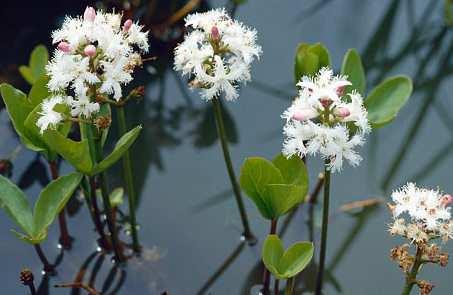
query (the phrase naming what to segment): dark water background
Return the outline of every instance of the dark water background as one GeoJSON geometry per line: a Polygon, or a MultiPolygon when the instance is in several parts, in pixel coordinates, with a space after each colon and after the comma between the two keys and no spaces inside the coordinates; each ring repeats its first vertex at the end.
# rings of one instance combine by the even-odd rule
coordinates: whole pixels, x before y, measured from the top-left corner
{"type": "MultiPolygon", "coordinates": [[[[230,148],[237,172],[245,157],[258,155],[270,158],[281,149],[282,139],[280,114],[288,105],[294,90],[292,72],[294,52],[298,42],[323,42],[330,50],[333,63],[338,70],[346,49],[357,48],[362,55],[368,74],[368,90],[384,77],[402,73],[413,77],[416,86],[415,93],[393,124],[375,133],[361,151],[365,161],[357,168],[345,167],[343,172],[333,175],[332,192],[332,216],[329,234],[328,263],[331,267],[325,294],[337,294],[339,290],[348,295],[400,294],[404,276],[388,257],[390,248],[403,242],[386,234],[386,224],[391,220],[383,205],[360,211],[354,215],[340,212],[337,208],[348,202],[372,198],[387,198],[390,190],[412,178],[420,184],[439,187],[448,192],[453,192],[451,168],[452,164],[453,122],[451,95],[452,91],[452,30],[444,26],[443,1],[413,0],[404,1],[346,0],[311,1],[289,0],[250,0],[237,9],[237,18],[257,28],[264,53],[261,60],[253,65],[253,83],[243,87],[240,99],[236,102],[225,104],[232,119],[229,125],[236,143],[230,148]],[[384,190],[383,185],[393,161],[401,153],[403,158],[384,190]],[[413,140],[406,139],[411,129],[414,134],[413,140]]],[[[85,207],[70,206],[76,212],[69,220],[69,229],[75,240],[73,251],[65,252],[56,277],[42,280],[39,274],[41,266],[33,249],[15,238],[8,230],[15,227],[4,214],[0,214],[0,294],[27,294],[28,290],[19,284],[18,275],[24,266],[33,269],[42,294],[84,294],[77,291],[54,289],[53,284],[72,281],[82,266],[86,264],[85,282],[91,281],[99,291],[105,287],[117,294],[159,294],[166,289],[171,294],[256,294],[261,280],[260,255],[261,244],[251,247],[240,243],[241,225],[229,184],[220,148],[215,140],[215,126],[210,115],[210,106],[199,99],[197,94],[180,87],[177,76],[167,68],[168,53],[173,44],[151,39],[159,60],[153,63],[155,74],[141,73],[139,80],[147,84],[147,95],[143,102],[128,109],[130,122],[144,125],[142,136],[133,149],[136,182],[139,186],[141,198],[138,209],[139,232],[144,251],[142,259],[132,259],[125,268],[115,268],[108,258],[95,253],[96,246],[92,223],[85,207]],[[109,273],[114,277],[113,282],[108,281],[109,273]]],[[[48,44],[50,31],[57,27],[65,13],[81,14],[88,1],[6,1],[2,6],[1,78],[22,89],[27,86],[17,73],[16,66],[27,62],[29,51],[39,43],[48,44]]],[[[47,170],[34,153],[23,149],[15,159],[12,180],[23,185],[30,197],[35,197],[46,180],[47,170]]],[[[419,277],[432,280],[436,286],[432,294],[452,294],[452,265],[444,269],[429,264],[419,277]]],[[[0,157],[6,158],[19,144],[10,124],[6,111],[0,112],[0,157]]],[[[285,244],[308,239],[307,212],[305,207],[297,212],[284,236],[285,244]]],[[[261,242],[268,231],[268,226],[248,198],[246,203],[252,228],[261,242]]],[[[159,1],[158,8],[148,20],[151,24],[164,18],[178,1],[159,1]]],[[[52,259],[58,255],[57,241],[58,231],[55,225],[43,247],[52,259]]],[[[311,267],[300,276],[300,289],[313,289],[315,268],[311,267]]],[[[308,159],[312,187],[321,168],[320,158],[308,159]]],[[[113,188],[121,183],[120,173],[113,171],[108,179],[113,188]]],[[[68,172],[72,169],[63,163],[61,173],[68,172]]],[[[217,7],[225,2],[213,1],[208,4],[217,7]]],[[[315,229],[315,236],[319,237],[319,224],[315,229]]]]}

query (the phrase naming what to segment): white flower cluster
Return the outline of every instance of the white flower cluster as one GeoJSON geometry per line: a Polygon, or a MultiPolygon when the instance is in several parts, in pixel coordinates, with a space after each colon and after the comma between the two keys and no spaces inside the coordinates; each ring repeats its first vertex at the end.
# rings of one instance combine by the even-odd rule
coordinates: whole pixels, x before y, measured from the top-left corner
{"type": "Polygon", "coordinates": [[[122,15],[113,13],[97,12],[91,7],[87,7],[83,17],[71,17],[67,16],[61,28],[53,32],[52,36],[54,44],[58,44],[52,59],[46,68],[49,77],[48,88],[54,95],[42,104],[41,116],[37,123],[42,132],[50,127],[54,127],[64,118],[61,114],[57,115],[54,109],[56,104],[67,104],[71,110],[71,116],[90,118],[92,114],[98,112],[100,107],[95,98],[96,94],[111,95],[118,101],[122,96],[122,85],[128,84],[132,79],[131,75],[135,67],[142,64],[140,53],[146,53],[149,49],[147,32],[142,32],[142,27],[128,19],[122,26],[121,21],[122,15]]]}
{"type": "Polygon", "coordinates": [[[190,14],[186,19],[186,27],[191,30],[185,37],[184,41],[175,48],[174,66],[175,70],[181,71],[183,75],[191,75],[194,79],[192,84],[200,88],[202,97],[207,100],[212,99],[223,93],[228,101],[238,98],[237,88],[239,83],[250,81],[250,65],[261,53],[261,47],[256,44],[257,34],[256,30],[247,27],[235,20],[231,19],[224,9],[216,9],[203,13],[190,14]]]}
{"type": "Polygon", "coordinates": [[[286,119],[284,130],[285,139],[282,153],[288,157],[296,154],[302,158],[308,154],[313,155],[320,154],[324,159],[328,159],[330,167],[333,172],[341,170],[343,163],[343,158],[347,159],[351,165],[355,166],[359,164],[362,159],[353,148],[364,144],[364,136],[371,131],[367,117],[367,112],[363,105],[363,98],[357,91],[344,95],[344,88],[351,84],[346,77],[333,75],[333,71],[328,68],[323,68],[313,77],[303,76],[298,84],[300,88],[299,94],[290,107],[283,113],[282,118],[286,119]],[[355,130],[351,136],[349,123],[355,130]]]}
{"type": "Polygon", "coordinates": [[[453,221],[451,220],[450,205],[453,201],[453,197],[449,195],[443,195],[437,190],[432,190],[416,187],[414,183],[409,183],[398,190],[394,191],[391,196],[394,203],[388,205],[393,215],[394,221],[389,228],[389,232],[393,235],[399,235],[407,238],[413,242],[421,243],[437,238],[441,238],[445,242],[453,238],[453,221]]]}

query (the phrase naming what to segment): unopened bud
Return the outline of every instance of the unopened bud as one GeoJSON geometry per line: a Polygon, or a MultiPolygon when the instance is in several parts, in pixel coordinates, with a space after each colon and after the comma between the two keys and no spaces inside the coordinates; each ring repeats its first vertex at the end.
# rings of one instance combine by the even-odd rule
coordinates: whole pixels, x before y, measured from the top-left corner
{"type": "Polygon", "coordinates": [[[343,96],[345,92],[345,86],[341,86],[336,89],[336,94],[339,96],[343,96]]]}
{"type": "Polygon", "coordinates": [[[130,94],[129,95],[134,98],[142,98],[144,96],[145,92],[145,87],[143,86],[139,86],[135,88],[130,92],[130,94]]]}
{"type": "Polygon", "coordinates": [[[27,286],[33,284],[34,278],[32,271],[30,269],[24,268],[20,273],[20,280],[22,284],[27,286]]]}
{"type": "Polygon", "coordinates": [[[60,42],[57,46],[58,50],[59,50],[65,53],[69,53],[71,51],[71,47],[70,44],[64,41],[60,42]]]}
{"type": "Polygon", "coordinates": [[[447,266],[449,258],[449,257],[448,253],[441,253],[439,256],[439,262],[440,266],[444,267],[447,266]]]}
{"type": "Polygon", "coordinates": [[[218,28],[215,26],[214,25],[211,29],[211,37],[213,41],[217,41],[217,43],[220,39],[220,34],[218,28]]]}
{"type": "Polygon", "coordinates": [[[107,116],[101,116],[95,119],[95,124],[97,128],[102,130],[105,129],[109,128],[111,124],[111,117],[107,116]]]}
{"type": "Polygon", "coordinates": [[[452,204],[453,202],[453,196],[449,194],[447,194],[443,196],[441,200],[441,204],[446,207],[447,206],[452,204]]]}
{"type": "Polygon", "coordinates": [[[311,110],[307,109],[303,109],[305,110],[296,111],[292,116],[292,119],[299,121],[305,121],[310,119],[316,116],[315,112],[311,110]]]}
{"type": "Polygon", "coordinates": [[[421,280],[416,282],[420,290],[420,295],[426,295],[430,294],[434,287],[434,285],[429,282],[425,280],[421,280]]]}
{"type": "Polygon", "coordinates": [[[95,20],[96,14],[95,9],[93,7],[87,6],[84,12],[84,20],[86,21],[93,22],[95,20]]]}
{"type": "Polygon", "coordinates": [[[128,32],[131,27],[133,23],[131,19],[127,19],[124,23],[123,28],[123,32],[128,32]]]}
{"type": "Polygon", "coordinates": [[[338,107],[340,108],[336,109],[336,115],[342,118],[348,117],[350,114],[350,112],[348,108],[344,107],[338,107]]]}
{"type": "Polygon", "coordinates": [[[321,105],[325,108],[327,108],[332,104],[332,100],[328,97],[322,97],[320,100],[321,105]]]}
{"type": "Polygon", "coordinates": [[[6,159],[1,159],[0,162],[0,174],[4,176],[9,177],[11,176],[12,172],[13,165],[12,165],[11,161],[10,161],[6,159]]]}
{"type": "Polygon", "coordinates": [[[96,47],[94,45],[90,44],[91,45],[87,45],[84,49],[84,53],[86,56],[93,57],[96,55],[96,47]]]}

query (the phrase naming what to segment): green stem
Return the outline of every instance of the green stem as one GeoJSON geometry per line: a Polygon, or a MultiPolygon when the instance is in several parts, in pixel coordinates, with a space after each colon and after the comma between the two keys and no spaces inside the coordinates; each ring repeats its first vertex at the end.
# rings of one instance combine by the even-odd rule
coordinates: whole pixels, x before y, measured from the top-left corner
{"type": "MultiPolygon", "coordinates": [[[[117,262],[123,262],[123,257],[120,250],[120,245],[117,234],[112,208],[109,197],[107,185],[107,181],[104,172],[101,172],[98,176],[99,184],[101,191],[101,193],[105,210],[107,225],[110,232],[112,246],[115,253],[115,258],[117,262]]],[[[95,142],[97,161],[101,161],[102,157],[102,150],[101,141],[98,139],[96,139],[95,142]]]]}
{"type": "MultiPolygon", "coordinates": [[[[137,230],[136,216],[135,212],[136,208],[135,200],[136,202],[136,196],[134,184],[133,180],[132,163],[129,150],[124,153],[122,160],[123,168],[123,175],[126,185],[128,197],[129,212],[131,227],[131,232],[133,243],[133,248],[134,252],[139,253],[140,251],[140,247],[137,230]]],[[[117,107],[117,113],[119,128],[120,135],[127,133],[126,119],[124,107],[117,107]]]]}
{"type": "Polygon", "coordinates": [[[331,174],[329,166],[329,160],[325,160],[324,185],[324,199],[323,203],[322,226],[321,241],[320,248],[320,252],[319,267],[317,276],[315,294],[317,295],[321,295],[323,284],[323,280],[325,264],[326,256],[327,242],[328,222],[329,214],[330,182],[330,178],[331,174]]]}
{"type": "MultiPolygon", "coordinates": [[[[271,278],[269,270],[264,266],[263,279],[263,284],[262,293],[266,295],[268,295],[270,292],[270,280],[271,278]]],[[[272,219],[271,221],[270,230],[269,234],[272,235],[276,234],[277,230],[277,219],[272,219]]]]}
{"type": "Polygon", "coordinates": [[[401,294],[402,295],[409,295],[413,287],[416,283],[416,278],[422,264],[423,263],[421,258],[422,254],[421,248],[417,246],[416,255],[414,264],[410,272],[410,273],[407,274],[406,279],[405,285],[401,294]]]}
{"type": "Polygon", "coordinates": [[[288,279],[287,280],[285,292],[285,295],[292,295],[294,291],[295,279],[296,278],[292,277],[288,279]]]}
{"type": "Polygon", "coordinates": [[[220,139],[222,149],[226,166],[228,171],[228,173],[233,189],[240,215],[244,230],[244,236],[250,245],[254,245],[256,243],[256,239],[250,229],[246,212],[241,194],[241,191],[236,178],[232,164],[227,142],[225,130],[220,101],[220,99],[215,96],[212,100],[215,116],[218,135],[220,139]]]}

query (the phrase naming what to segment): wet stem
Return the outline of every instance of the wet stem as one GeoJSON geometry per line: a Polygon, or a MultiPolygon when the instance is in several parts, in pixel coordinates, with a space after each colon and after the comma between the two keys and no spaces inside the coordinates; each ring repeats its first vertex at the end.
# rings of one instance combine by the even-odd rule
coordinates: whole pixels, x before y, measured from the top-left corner
{"type": "MultiPolygon", "coordinates": [[[[123,171],[123,175],[126,185],[128,197],[129,213],[131,228],[131,232],[133,243],[133,248],[134,252],[139,253],[140,251],[140,247],[137,230],[136,216],[135,212],[136,208],[136,196],[134,184],[133,179],[132,164],[129,149],[124,154],[122,161],[123,171]]],[[[120,136],[124,135],[127,131],[125,111],[124,112],[124,107],[117,107],[117,113],[120,136]]]]}
{"type": "Polygon", "coordinates": [[[48,260],[39,244],[35,244],[34,246],[35,250],[38,255],[39,258],[43,265],[43,269],[45,273],[50,274],[51,274],[55,272],[55,268],[54,267],[48,260]]]}
{"type": "MultiPolygon", "coordinates": [[[[60,235],[59,242],[63,249],[67,250],[71,248],[72,240],[68,230],[65,213],[65,208],[63,208],[59,214],[58,217],[59,226],[60,230],[60,235]]],[[[52,179],[55,180],[59,177],[57,162],[54,160],[48,162],[49,167],[51,172],[52,179]]]]}
{"type": "MultiPolygon", "coordinates": [[[[264,266],[263,279],[263,286],[262,293],[266,295],[270,293],[270,273],[268,269],[264,266]]],[[[272,219],[271,221],[269,234],[271,235],[276,234],[277,230],[277,219],[272,219]]]]}
{"type": "Polygon", "coordinates": [[[292,295],[294,291],[295,278],[293,277],[288,279],[286,284],[285,295],[292,295]]]}
{"type": "Polygon", "coordinates": [[[316,285],[315,294],[317,295],[321,295],[323,284],[323,280],[325,265],[326,254],[327,244],[328,220],[329,216],[329,209],[330,187],[330,178],[331,174],[329,166],[330,162],[329,160],[325,160],[324,167],[325,165],[324,180],[324,199],[323,203],[322,226],[320,252],[319,267],[316,281],[316,285]]]}
{"type": "Polygon", "coordinates": [[[252,245],[256,243],[256,239],[250,229],[246,211],[244,206],[243,199],[241,195],[241,191],[236,178],[232,164],[227,141],[222,113],[220,100],[218,97],[214,97],[212,100],[215,116],[218,135],[220,139],[222,149],[226,166],[227,167],[228,173],[233,189],[236,201],[239,211],[244,230],[244,236],[248,242],[252,245]]]}
{"type": "Polygon", "coordinates": [[[415,261],[410,272],[406,274],[406,280],[405,285],[401,294],[402,295],[409,295],[413,287],[416,283],[416,278],[420,269],[422,265],[422,252],[421,248],[417,245],[416,255],[415,257],[415,261]]]}

